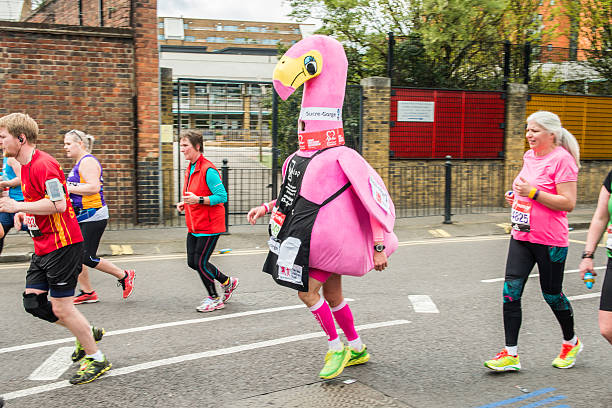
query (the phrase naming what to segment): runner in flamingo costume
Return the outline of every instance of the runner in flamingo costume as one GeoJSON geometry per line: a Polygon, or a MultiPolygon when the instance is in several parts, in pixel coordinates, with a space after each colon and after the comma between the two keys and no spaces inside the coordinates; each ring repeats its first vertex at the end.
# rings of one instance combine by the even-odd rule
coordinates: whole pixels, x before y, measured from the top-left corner
{"type": "Polygon", "coordinates": [[[362,276],[372,269],[383,270],[387,265],[387,258],[397,247],[397,238],[393,232],[395,210],[383,181],[373,168],[355,151],[345,146],[341,112],[345,91],[347,61],[343,46],[337,41],[329,36],[313,35],[293,45],[279,61],[273,75],[275,90],[284,101],[301,85],[305,86],[298,126],[299,150],[288,157],[283,166],[283,181],[278,199],[250,210],[247,217],[252,224],[260,217],[271,211],[269,253],[263,269],[278,283],[298,290],[298,296],[310,309],[328,337],[329,350],[325,357],[325,364],[318,376],[325,379],[336,377],[348,366],[367,362],[370,356],[355,329],[353,315],[342,294],[341,275],[362,276]],[[348,346],[344,346],[337,333],[334,318],[347,338],[348,346]],[[323,286],[323,297],[318,293],[323,286]]]}

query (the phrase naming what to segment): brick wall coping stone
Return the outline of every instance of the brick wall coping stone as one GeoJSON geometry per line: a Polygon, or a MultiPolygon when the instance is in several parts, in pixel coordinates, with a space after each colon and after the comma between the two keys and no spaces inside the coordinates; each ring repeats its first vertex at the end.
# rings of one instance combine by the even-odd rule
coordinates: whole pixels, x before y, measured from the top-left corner
{"type": "Polygon", "coordinates": [[[45,33],[59,35],[78,35],[85,36],[108,37],[133,38],[134,34],[131,28],[98,27],[86,26],[78,26],[58,24],[36,23],[20,22],[4,21],[0,21],[0,30],[4,31],[40,33],[45,33]]]}

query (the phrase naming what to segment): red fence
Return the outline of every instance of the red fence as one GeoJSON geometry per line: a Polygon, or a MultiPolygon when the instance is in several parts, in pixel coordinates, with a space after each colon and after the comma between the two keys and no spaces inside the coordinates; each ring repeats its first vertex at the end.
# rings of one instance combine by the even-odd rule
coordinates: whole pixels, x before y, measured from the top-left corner
{"type": "Polygon", "coordinates": [[[503,150],[505,111],[504,92],[455,91],[400,88],[393,88],[391,98],[390,127],[390,149],[392,158],[443,158],[449,154],[454,158],[474,158],[489,159],[502,157],[503,150]]]}

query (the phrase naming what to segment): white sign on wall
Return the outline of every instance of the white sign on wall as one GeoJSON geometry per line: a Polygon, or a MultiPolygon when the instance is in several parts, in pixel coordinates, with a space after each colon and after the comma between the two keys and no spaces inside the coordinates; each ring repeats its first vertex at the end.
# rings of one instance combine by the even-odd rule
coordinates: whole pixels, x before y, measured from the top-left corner
{"type": "Polygon", "coordinates": [[[397,121],[416,122],[434,122],[434,114],[435,104],[434,102],[416,101],[397,101],[397,121]]]}

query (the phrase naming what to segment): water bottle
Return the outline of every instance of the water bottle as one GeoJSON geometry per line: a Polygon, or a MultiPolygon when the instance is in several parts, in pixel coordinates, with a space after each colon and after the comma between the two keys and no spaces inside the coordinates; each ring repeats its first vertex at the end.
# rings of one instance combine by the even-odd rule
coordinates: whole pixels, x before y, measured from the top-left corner
{"type": "Polygon", "coordinates": [[[595,281],[595,277],[589,272],[586,272],[583,279],[587,288],[591,290],[595,281]]]}

